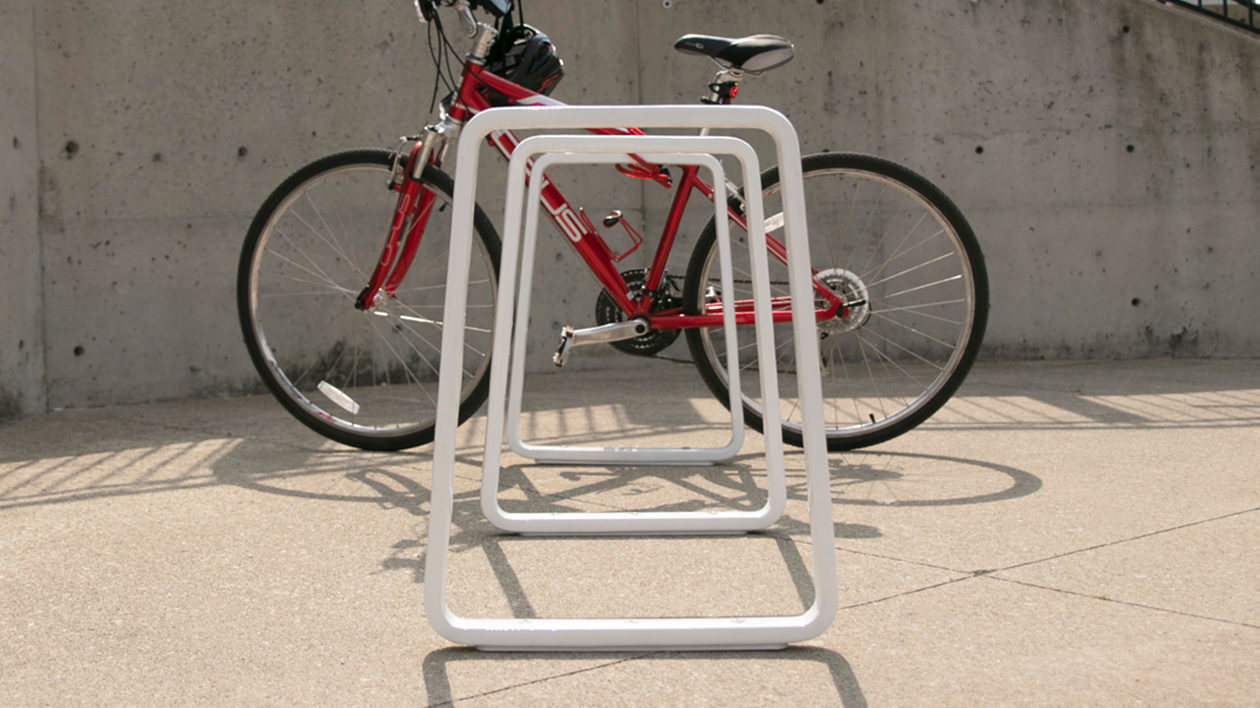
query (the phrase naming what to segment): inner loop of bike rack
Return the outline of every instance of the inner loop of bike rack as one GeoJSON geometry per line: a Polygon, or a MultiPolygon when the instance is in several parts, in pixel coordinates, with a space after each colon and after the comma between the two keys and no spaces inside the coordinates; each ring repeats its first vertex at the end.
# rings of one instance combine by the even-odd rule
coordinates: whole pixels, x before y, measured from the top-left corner
{"type": "MultiPolygon", "coordinates": [[[[513,429],[519,417],[534,249],[537,235],[538,201],[545,171],[552,163],[613,163],[626,160],[626,151],[649,155],[670,164],[699,164],[710,168],[723,185],[726,174],[713,154],[735,154],[743,165],[747,186],[760,194],[758,164],[755,153],[744,141],[727,137],[571,136],[535,136],[522,141],[510,159],[505,224],[492,361],[507,362],[511,310],[516,306],[515,355],[511,367],[492,365],[481,493],[483,513],[499,529],[530,534],[687,533],[728,533],[762,529],[774,523],[784,511],[786,496],[781,434],[766,437],[768,499],[765,505],[757,511],[550,513],[507,513],[499,506],[497,497],[504,426],[504,370],[510,368],[513,388],[507,402],[508,441],[514,447],[519,437],[513,429]],[[525,229],[521,238],[520,212],[527,170],[531,177],[525,229]],[[670,154],[679,149],[707,149],[707,154],[670,154]],[[522,273],[515,279],[518,259],[522,273]]],[[[526,456],[545,457],[550,462],[583,462],[601,464],[695,464],[730,459],[743,442],[743,422],[737,357],[727,358],[731,389],[732,441],[721,448],[623,448],[562,447],[530,448],[526,456]]],[[[768,306],[755,312],[761,383],[767,396],[777,401],[777,378],[771,315],[768,306]]],[[[755,287],[765,294],[753,303],[769,302],[770,286],[765,234],[749,239],[755,287]]],[[[732,292],[729,233],[724,199],[714,198],[725,292],[732,292]]],[[[728,351],[736,351],[734,304],[728,297],[723,304],[728,351]]],[[[749,206],[749,220],[764,221],[760,198],[749,206]]]]}
{"type": "MultiPolygon", "coordinates": [[[[782,113],[760,106],[592,106],[489,109],[467,122],[459,139],[440,370],[425,589],[425,611],[431,625],[446,639],[489,650],[768,649],[815,637],[831,624],[838,604],[828,469],[823,425],[821,387],[799,147],[795,131],[782,113]],[[803,413],[803,439],[815,591],[813,604],[799,615],[683,618],[464,618],[452,613],[446,603],[447,565],[453,509],[453,482],[463,340],[480,143],[494,131],[517,129],[557,130],[630,126],[648,128],[755,129],[771,134],[776,147],[782,182],[797,379],[803,413]]],[[[492,401],[500,427],[508,364],[499,354],[499,338],[506,354],[511,312],[496,312],[496,349],[491,368],[492,401]]],[[[627,533],[651,533],[663,523],[646,512],[626,519],[627,533]]],[[[745,189],[751,224],[763,224],[759,192],[745,189]]],[[[516,203],[516,232],[505,232],[504,251],[520,249],[520,202],[516,203]]],[[[677,142],[667,153],[706,153],[718,144],[699,142],[685,146],[677,142]]],[[[768,282],[763,293],[754,288],[755,322],[770,308],[768,282]]],[[[779,433],[766,435],[768,468],[777,465],[782,475],[782,457],[770,459],[779,433]]],[[[646,152],[651,136],[611,136],[619,139],[640,140],[623,152],[646,152]]],[[[777,399],[777,376],[771,371],[771,385],[762,391],[767,401],[777,399]]],[[[502,430],[487,435],[486,448],[502,449],[502,430]]],[[[524,529],[542,531],[541,519],[526,519],[524,529]]],[[[510,179],[509,188],[523,192],[523,165],[520,180],[510,179]]],[[[515,290],[515,273],[507,287],[500,283],[501,292],[515,290]]],[[[754,258],[766,259],[764,248],[754,250],[754,258]]],[[[670,518],[665,526],[692,523],[670,518]]],[[[758,347],[773,347],[773,340],[763,343],[759,335],[758,347]]],[[[591,150],[616,151],[607,144],[591,150]]],[[[575,141],[579,136],[562,136],[559,141],[575,141]]],[[[770,489],[785,487],[781,477],[770,489]]],[[[767,430],[780,428],[768,421],[767,430]]]]}
{"type": "MultiPolygon", "coordinates": [[[[499,302],[510,308],[515,301],[517,313],[510,386],[508,391],[507,440],[514,451],[525,457],[548,463],[639,464],[704,464],[732,459],[742,446],[744,427],[737,357],[730,357],[726,366],[730,383],[731,437],[721,448],[676,448],[576,447],[529,445],[520,439],[519,422],[521,413],[531,281],[541,195],[546,170],[553,164],[616,164],[627,159],[619,147],[653,155],[661,164],[696,164],[710,169],[717,192],[713,199],[718,238],[723,292],[734,292],[725,193],[725,170],[713,154],[732,154],[741,161],[746,186],[760,187],[760,168],[755,154],[745,142],[732,138],[706,138],[703,142],[709,154],[670,154],[662,151],[684,144],[699,145],[695,138],[655,138],[646,141],[641,137],[615,136],[534,136],[519,143],[510,163],[505,226],[506,241],[501,270],[514,271],[519,200],[525,170],[530,173],[530,182],[520,257],[521,267],[519,293],[500,285],[499,302]]],[[[727,351],[736,351],[734,303],[727,297],[722,302],[727,351]]],[[[768,320],[757,336],[773,335],[768,320]]],[[[494,389],[492,380],[491,402],[503,400],[494,389]]],[[[756,259],[752,262],[765,265],[766,258],[756,259]]],[[[768,288],[768,269],[762,276],[768,288]]]]}

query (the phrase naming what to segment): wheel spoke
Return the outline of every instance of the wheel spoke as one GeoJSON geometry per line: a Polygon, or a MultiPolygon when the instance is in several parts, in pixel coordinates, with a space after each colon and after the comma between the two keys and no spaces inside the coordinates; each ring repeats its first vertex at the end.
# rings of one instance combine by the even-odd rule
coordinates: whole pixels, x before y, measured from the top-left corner
{"type": "MultiPolygon", "coordinates": [[[[383,238],[393,218],[398,192],[384,188],[393,165],[393,154],[376,149],[337,154],[308,165],[284,183],[266,203],[271,210],[256,217],[242,257],[241,309],[247,341],[263,379],[292,413],[309,426],[337,441],[372,449],[398,449],[431,441],[435,424],[441,336],[443,330],[448,237],[451,217],[444,209],[453,188],[450,177],[425,169],[426,186],[438,200],[401,284],[374,308],[363,311],[350,307],[368,281],[368,271],[380,260],[383,238]]],[[[497,283],[495,272],[496,234],[477,226],[474,236],[475,252],[471,265],[463,360],[459,363],[461,402],[479,403],[485,397],[497,283]]]]}
{"type": "MultiPolygon", "coordinates": [[[[947,399],[970,365],[986,314],[984,271],[969,228],[940,192],[915,174],[877,158],[856,155],[832,154],[807,157],[803,165],[811,260],[817,279],[841,297],[849,307],[839,316],[817,322],[827,444],[834,450],[865,446],[899,434],[921,422],[947,399]]],[[[797,367],[790,324],[776,325],[775,353],[784,397],[775,408],[784,420],[785,439],[800,440],[803,413],[793,378],[797,367]]],[[[725,374],[718,371],[725,357],[720,326],[687,332],[693,356],[715,394],[722,398],[725,374]]],[[[688,272],[685,300],[698,310],[705,304],[698,284],[713,283],[717,268],[713,225],[700,238],[688,272]]],[[[754,342],[743,336],[737,353],[743,371],[755,367],[754,342]]],[[[751,289],[747,255],[734,255],[733,271],[741,277],[740,288],[751,289]]],[[[745,393],[746,421],[761,426],[761,402],[745,393]]],[[[767,206],[769,228],[781,227],[778,206],[767,206]]],[[[768,178],[765,193],[780,198],[780,186],[768,178]]],[[[787,278],[776,277],[775,292],[780,292],[787,278]]],[[[772,258],[772,266],[782,273],[782,265],[772,258]]]]}

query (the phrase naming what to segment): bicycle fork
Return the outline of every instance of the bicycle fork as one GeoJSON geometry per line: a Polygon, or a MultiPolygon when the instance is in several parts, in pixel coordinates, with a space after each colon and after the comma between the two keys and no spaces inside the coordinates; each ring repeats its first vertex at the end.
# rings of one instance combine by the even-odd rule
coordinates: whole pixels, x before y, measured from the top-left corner
{"type": "Polygon", "coordinates": [[[405,171],[400,163],[402,151],[397,152],[388,188],[399,193],[394,213],[381,255],[367,284],[354,301],[356,309],[364,311],[376,308],[394,293],[411,266],[436,198],[434,193],[423,185],[422,178],[425,166],[444,151],[451,126],[444,124],[437,126],[429,126],[423,139],[403,137],[402,142],[414,141],[405,171]]]}

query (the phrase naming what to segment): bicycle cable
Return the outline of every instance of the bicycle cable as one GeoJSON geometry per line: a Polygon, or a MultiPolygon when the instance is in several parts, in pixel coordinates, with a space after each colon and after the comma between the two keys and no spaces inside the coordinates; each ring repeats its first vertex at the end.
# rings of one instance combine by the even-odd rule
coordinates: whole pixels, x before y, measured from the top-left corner
{"type": "Polygon", "coordinates": [[[453,57],[457,57],[457,53],[451,45],[447,38],[439,16],[434,12],[434,18],[429,24],[426,38],[430,56],[435,68],[435,80],[429,110],[430,114],[437,105],[439,89],[443,84],[449,93],[455,92],[455,80],[451,68],[453,57]],[[435,30],[438,37],[437,47],[434,42],[435,30]]]}

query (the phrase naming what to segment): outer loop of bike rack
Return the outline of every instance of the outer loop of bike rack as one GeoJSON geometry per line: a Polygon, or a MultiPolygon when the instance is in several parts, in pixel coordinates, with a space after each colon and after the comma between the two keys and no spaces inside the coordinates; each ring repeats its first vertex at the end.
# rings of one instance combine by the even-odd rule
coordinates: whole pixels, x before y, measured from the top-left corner
{"type": "MultiPolygon", "coordinates": [[[[446,639],[489,650],[768,649],[815,637],[829,626],[837,609],[834,545],[814,309],[799,146],[794,128],[782,114],[761,106],[592,106],[489,109],[467,122],[459,140],[440,369],[425,588],[425,611],[431,625],[446,639]],[[494,131],[517,129],[555,130],[624,127],[648,128],[757,129],[770,134],[776,147],[781,179],[798,386],[803,417],[803,441],[815,589],[815,602],[800,615],[685,618],[467,618],[454,615],[446,604],[447,565],[453,509],[453,481],[467,290],[470,265],[479,144],[494,131]]],[[[754,294],[754,306],[769,306],[769,296],[754,294]]],[[[772,410],[768,394],[778,390],[764,391],[766,410],[772,410]]]]}
{"type": "MultiPolygon", "coordinates": [[[[661,164],[693,164],[709,168],[717,193],[713,197],[723,292],[734,292],[725,194],[725,170],[713,154],[731,154],[741,161],[746,185],[759,186],[760,170],[755,152],[741,139],[718,137],[589,136],[537,136],[525,139],[515,149],[510,163],[506,214],[519,215],[524,173],[529,170],[530,182],[521,248],[521,270],[517,298],[500,281],[499,302],[509,309],[515,301],[517,311],[509,389],[506,437],[509,447],[522,456],[549,463],[636,464],[704,464],[732,459],[742,446],[744,433],[742,398],[740,394],[738,359],[732,356],[727,365],[730,386],[731,436],[723,446],[714,448],[663,448],[581,447],[528,444],[521,440],[519,423],[522,406],[526,338],[530,308],[530,286],[540,211],[539,207],[545,172],[552,164],[626,163],[628,149],[639,155],[651,155],[661,164]],[[668,154],[684,148],[705,153],[668,154]]],[[[734,305],[729,298],[722,301],[727,351],[736,351],[734,305]]],[[[508,250],[515,245],[516,225],[505,218],[505,246],[501,269],[513,269],[508,250]]],[[[767,319],[757,336],[773,336],[772,323],[767,319]]],[[[490,401],[501,401],[492,385],[490,401]]],[[[768,270],[760,275],[769,286],[768,270]]],[[[507,353],[494,350],[493,358],[507,353]]],[[[487,462],[487,470],[495,467],[487,462]]]]}
{"type": "MultiPolygon", "coordinates": [[[[763,220],[758,163],[754,151],[744,141],[729,137],[575,136],[534,136],[519,143],[510,161],[490,385],[481,491],[483,513],[497,528],[529,534],[690,533],[730,533],[762,529],[776,522],[787,503],[781,434],[765,437],[768,498],[763,508],[754,511],[686,512],[509,513],[498,504],[500,461],[504,431],[505,371],[510,368],[512,390],[507,403],[508,438],[511,443],[519,416],[530,302],[530,288],[539,214],[538,203],[546,169],[553,163],[615,163],[627,161],[627,153],[650,156],[669,164],[700,164],[714,171],[716,184],[725,185],[725,172],[713,154],[733,154],[743,163],[748,192],[758,195],[747,203],[749,219],[763,220]],[[514,303],[516,311],[514,361],[508,366],[509,327],[514,303]],[[523,238],[520,217],[527,169],[531,177],[523,238]],[[681,150],[704,150],[711,154],[673,154],[681,150]],[[520,261],[520,281],[514,277],[520,261]]],[[[732,441],[722,448],[630,448],[550,447],[529,449],[554,462],[582,462],[626,464],[693,464],[731,458],[743,443],[743,422],[737,357],[727,358],[731,390],[732,441]]],[[[777,401],[777,378],[771,313],[768,305],[755,312],[762,389],[777,401]]],[[[728,218],[725,199],[714,198],[724,292],[733,292],[728,218]]],[[[770,288],[765,234],[750,239],[754,285],[766,294],[761,300],[768,304],[770,288]]],[[[736,351],[734,303],[728,297],[723,303],[727,351],[736,351]]]]}

